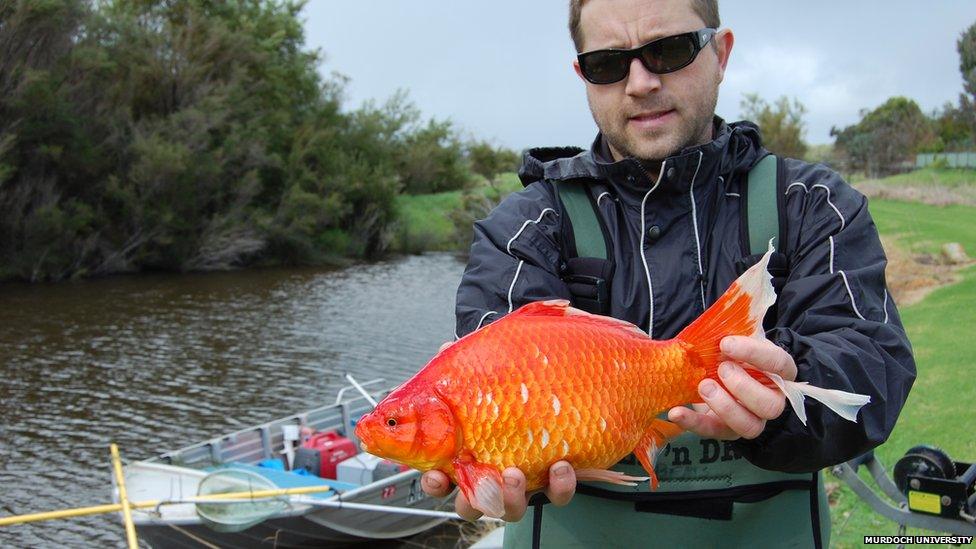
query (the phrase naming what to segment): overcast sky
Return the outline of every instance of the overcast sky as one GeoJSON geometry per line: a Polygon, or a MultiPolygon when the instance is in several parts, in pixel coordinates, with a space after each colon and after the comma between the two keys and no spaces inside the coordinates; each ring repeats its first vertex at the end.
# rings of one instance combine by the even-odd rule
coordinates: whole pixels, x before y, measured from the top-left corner
{"type": "MultiPolygon", "coordinates": [[[[496,0],[488,2],[433,0],[310,0],[304,11],[307,45],[323,52],[322,74],[337,72],[349,77],[346,107],[353,108],[370,99],[384,101],[402,87],[426,117],[450,118],[467,134],[519,150],[529,146],[588,145],[597,131],[586,105],[584,87],[570,66],[575,53],[566,28],[567,4],[565,0],[496,0]]],[[[807,141],[828,144],[831,125],[841,127],[857,122],[861,108],[874,108],[896,94],[914,98],[926,113],[956,99],[963,88],[955,40],[976,18],[976,0],[897,0],[794,2],[766,0],[726,0],[720,3],[722,26],[733,29],[736,39],[726,77],[720,89],[717,113],[728,120],[739,120],[742,95],[753,91],[771,102],[784,94],[806,105],[807,141]]]]}

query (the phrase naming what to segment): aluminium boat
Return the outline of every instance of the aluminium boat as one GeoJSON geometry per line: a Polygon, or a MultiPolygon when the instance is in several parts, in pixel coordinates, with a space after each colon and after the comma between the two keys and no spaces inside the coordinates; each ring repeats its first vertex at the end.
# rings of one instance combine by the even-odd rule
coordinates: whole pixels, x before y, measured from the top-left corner
{"type": "MultiPolygon", "coordinates": [[[[125,466],[124,475],[128,500],[133,502],[161,500],[156,507],[132,510],[132,516],[139,538],[154,547],[228,547],[241,548],[264,547],[316,547],[347,546],[355,543],[408,537],[432,528],[447,520],[448,511],[453,511],[453,494],[445,498],[431,498],[420,488],[420,472],[411,469],[362,484],[345,482],[261,466],[279,459],[286,451],[285,431],[294,432],[295,426],[321,432],[335,431],[359,445],[354,432],[355,421],[373,407],[364,395],[345,398],[350,387],[340,390],[335,403],[237,431],[125,466]],[[298,488],[306,486],[329,486],[329,491],[311,496],[317,503],[309,505],[309,497],[290,499],[269,516],[244,528],[215,524],[199,513],[197,503],[184,501],[197,496],[205,479],[217,471],[236,470],[260,476],[270,485],[280,488],[298,488]],[[412,510],[428,514],[407,514],[412,510]]],[[[118,487],[113,485],[113,500],[119,501],[118,487]]],[[[361,385],[374,385],[383,381],[378,379],[361,385]]],[[[383,397],[386,392],[377,392],[373,397],[383,397]]]]}

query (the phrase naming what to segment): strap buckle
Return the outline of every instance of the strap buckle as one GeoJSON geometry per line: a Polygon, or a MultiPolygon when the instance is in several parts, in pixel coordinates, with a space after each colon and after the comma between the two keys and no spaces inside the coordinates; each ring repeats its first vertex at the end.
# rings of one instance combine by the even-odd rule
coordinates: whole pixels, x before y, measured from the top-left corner
{"type": "Polygon", "coordinates": [[[598,314],[604,314],[604,307],[609,306],[609,287],[606,280],[600,277],[587,275],[572,274],[568,275],[563,278],[571,293],[576,299],[580,307],[584,310],[598,314]]]}

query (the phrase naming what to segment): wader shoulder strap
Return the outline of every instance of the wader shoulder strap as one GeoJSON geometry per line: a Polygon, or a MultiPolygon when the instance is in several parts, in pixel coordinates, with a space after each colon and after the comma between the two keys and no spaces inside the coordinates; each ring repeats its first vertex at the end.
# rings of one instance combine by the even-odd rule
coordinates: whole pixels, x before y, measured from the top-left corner
{"type": "Polygon", "coordinates": [[[610,315],[610,282],[613,272],[613,262],[610,251],[610,240],[600,214],[597,201],[592,198],[591,181],[587,179],[553,181],[564,214],[562,218],[562,251],[565,261],[560,275],[571,295],[571,301],[574,307],[595,314],[610,315]]]}
{"type": "MultiPolygon", "coordinates": [[[[735,264],[736,272],[740,274],[757,261],[759,256],[766,252],[771,238],[775,249],[770,259],[768,269],[773,278],[772,283],[777,295],[781,293],[789,274],[786,207],[785,203],[786,169],[782,159],[769,153],[750,169],[746,183],[740,189],[740,240],[743,256],[735,264]]],[[[776,307],[771,307],[764,318],[764,327],[771,328],[776,324],[776,307]]]]}
{"type": "Polygon", "coordinates": [[[770,239],[775,237],[774,246],[781,253],[785,251],[785,207],[782,189],[785,176],[781,159],[769,153],[749,171],[747,184],[741,197],[745,205],[745,225],[743,229],[746,234],[742,242],[748,242],[749,249],[743,251],[747,254],[762,254],[767,250],[770,239]]]}
{"type": "Polygon", "coordinates": [[[580,180],[571,180],[556,182],[555,187],[570,221],[578,257],[592,257],[607,260],[608,256],[606,244],[596,208],[596,204],[591,200],[585,183],[580,180]]]}

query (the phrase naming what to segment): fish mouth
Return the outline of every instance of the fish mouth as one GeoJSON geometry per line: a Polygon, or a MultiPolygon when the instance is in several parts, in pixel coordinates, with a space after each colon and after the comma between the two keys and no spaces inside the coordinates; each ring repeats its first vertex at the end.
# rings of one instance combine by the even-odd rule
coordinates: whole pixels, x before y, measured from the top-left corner
{"type": "Polygon", "coordinates": [[[364,416],[357,424],[355,428],[355,435],[359,440],[359,444],[362,450],[369,453],[369,445],[367,441],[369,437],[367,431],[364,427],[363,421],[368,416],[364,416]]]}

